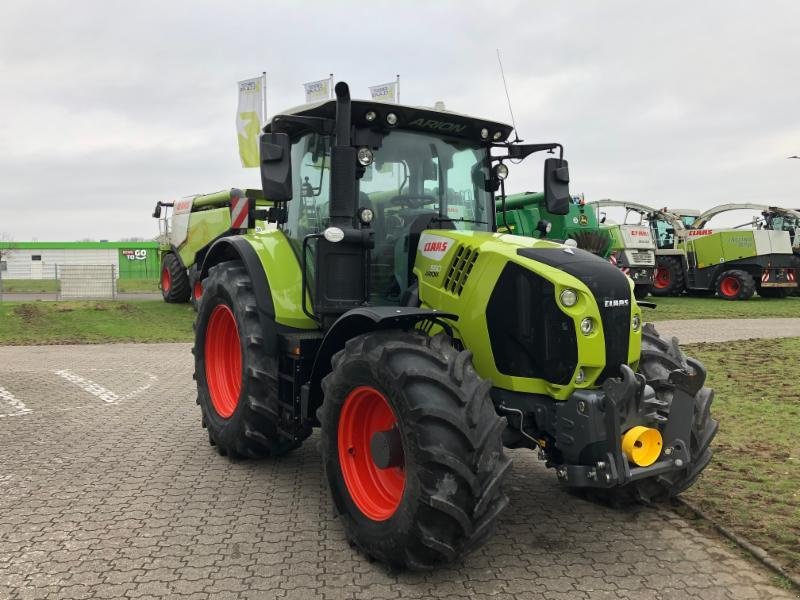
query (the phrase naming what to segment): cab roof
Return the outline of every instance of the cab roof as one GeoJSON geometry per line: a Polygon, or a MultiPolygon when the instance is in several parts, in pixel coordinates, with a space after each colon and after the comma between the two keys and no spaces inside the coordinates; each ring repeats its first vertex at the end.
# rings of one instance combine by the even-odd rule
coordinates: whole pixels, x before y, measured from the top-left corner
{"type": "MultiPolygon", "coordinates": [[[[440,135],[467,139],[479,142],[502,142],[507,140],[513,129],[510,125],[450,111],[375,101],[354,99],[351,103],[351,117],[353,126],[385,130],[397,129],[412,130],[440,135]],[[397,116],[397,122],[393,127],[387,123],[386,118],[391,112],[397,116]],[[366,115],[372,111],[376,117],[368,122],[366,115]],[[488,138],[482,138],[481,133],[484,128],[488,131],[488,138]]],[[[336,100],[332,99],[298,106],[278,113],[263,131],[270,132],[275,118],[282,116],[304,116],[334,119],[336,110],[336,100]]]]}

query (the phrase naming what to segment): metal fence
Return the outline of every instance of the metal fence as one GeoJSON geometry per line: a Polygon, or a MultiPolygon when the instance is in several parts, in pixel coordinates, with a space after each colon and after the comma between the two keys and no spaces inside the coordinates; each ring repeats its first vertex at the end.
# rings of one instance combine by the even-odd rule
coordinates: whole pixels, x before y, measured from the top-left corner
{"type": "Polygon", "coordinates": [[[58,282],[58,299],[115,299],[117,295],[117,286],[116,267],[112,265],[56,265],[56,275],[58,282]]]}

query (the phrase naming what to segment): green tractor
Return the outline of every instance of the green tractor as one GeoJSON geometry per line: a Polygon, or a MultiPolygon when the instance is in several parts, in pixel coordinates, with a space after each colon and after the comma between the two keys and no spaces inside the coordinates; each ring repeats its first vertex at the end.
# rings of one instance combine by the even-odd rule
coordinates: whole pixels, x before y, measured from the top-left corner
{"type": "Polygon", "coordinates": [[[566,487],[597,492],[612,501],[669,497],[689,487],[708,463],[717,424],[708,413],[714,392],[704,386],[706,370],[644,322],[629,279],[602,257],[560,243],[496,232],[494,192],[502,188],[507,162],[555,148],[561,155],[544,160],[544,199],[550,213],[565,214],[569,211],[568,168],[560,144],[508,144],[511,126],[447,111],[351,99],[347,84],[339,82],[333,99],[276,114],[259,138],[263,194],[275,203],[268,217],[278,229],[221,237],[206,253],[200,269],[204,294],[195,323],[194,360],[199,404],[209,440],[220,454],[235,457],[281,456],[298,447],[319,427],[323,467],[334,505],[350,541],[366,555],[399,568],[427,569],[456,559],[485,542],[509,500],[502,490],[511,463],[503,448],[536,449],[566,487]]]}
{"type": "MultiPolygon", "coordinates": [[[[735,229],[747,227],[754,229],[781,232],[788,234],[793,255],[792,269],[788,274],[790,281],[797,282],[800,271],[800,211],[762,204],[746,203],[732,203],[715,207],[701,214],[691,225],[693,229],[703,230],[707,228],[708,222],[717,215],[726,212],[740,210],[750,210],[761,211],[761,216],[733,228],[735,229]]],[[[758,295],[770,297],[783,297],[800,294],[800,287],[766,287],[762,286],[758,295]]]]}
{"type": "Polygon", "coordinates": [[[773,290],[784,288],[791,290],[797,286],[792,263],[791,243],[787,232],[760,230],[748,231],[735,229],[711,230],[700,226],[701,212],[695,209],[677,210],[657,209],[644,205],[630,202],[600,201],[603,207],[621,207],[626,209],[626,220],[630,214],[638,215],[639,223],[647,223],[656,242],[656,270],[652,292],[656,296],[674,296],[685,293],[692,295],[716,295],[727,300],[748,300],[757,290],[762,297],[773,297],[784,293],[773,290]]]}
{"type": "Polygon", "coordinates": [[[202,286],[198,274],[198,269],[211,245],[222,236],[239,234],[246,231],[252,222],[254,232],[262,229],[271,203],[264,200],[263,191],[250,189],[241,190],[235,188],[210,194],[192,196],[173,202],[157,202],[152,216],[159,221],[160,287],[164,301],[171,303],[183,303],[191,301],[196,308],[202,293],[202,286]],[[245,216],[249,219],[243,229],[242,220],[245,216]],[[239,212],[233,212],[234,205],[239,212]]]}
{"type": "Polygon", "coordinates": [[[650,291],[655,267],[654,245],[649,231],[641,226],[631,225],[608,225],[599,223],[595,211],[591,209],[593,203],[586,203],[582,195],[572,197],[568,212],[563,215],[549,213],[544,202],[544,194],[526,192],[496,199],[497,231],[539,238],[545,238],[564,241],[570,239],[574,240],[578,248],[591,252],[614,263],[635,282],[634,292],[637,298],[645,298],[650,291]]]}

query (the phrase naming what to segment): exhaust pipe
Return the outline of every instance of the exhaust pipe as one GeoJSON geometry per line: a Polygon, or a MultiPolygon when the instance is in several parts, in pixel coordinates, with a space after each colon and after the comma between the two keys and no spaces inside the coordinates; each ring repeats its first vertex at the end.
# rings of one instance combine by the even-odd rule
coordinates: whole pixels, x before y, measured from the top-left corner
{"type": "Polygon", "coordinates": [[[335,142],[331,150],[331,188],[330,213],[331,225],[339,227],[353,227],[357,203],[357,181],[356,174],[357,150],[351,146],[351,102],[349,88],[345,82],[340,82],[335,85],[336,105],[335,142]]]}

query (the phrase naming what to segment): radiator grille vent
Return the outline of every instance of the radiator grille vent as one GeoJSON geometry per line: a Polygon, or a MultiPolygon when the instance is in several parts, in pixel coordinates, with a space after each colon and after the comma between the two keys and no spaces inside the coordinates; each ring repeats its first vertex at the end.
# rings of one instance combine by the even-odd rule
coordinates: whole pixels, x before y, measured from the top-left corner
{"type": "Polygon", "coordinates": [[[463,246],[459,246],[444,281],[444,288],[448,291],[457,295],[460,295],[464,287],[474,265],[478,257],[478,251],[463,246]]]}

